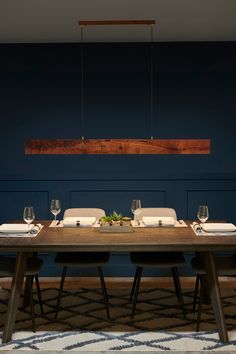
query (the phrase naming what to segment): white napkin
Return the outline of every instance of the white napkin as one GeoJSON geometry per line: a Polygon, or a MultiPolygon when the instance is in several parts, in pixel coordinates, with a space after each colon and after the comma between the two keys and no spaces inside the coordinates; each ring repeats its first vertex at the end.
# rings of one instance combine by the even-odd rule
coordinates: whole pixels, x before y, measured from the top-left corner
{"type": "Polygon", "coordinates": [[[35,224],[30,224],[29,228],[27,224],[2,224],[0,227],[0,237],[33,237],[37,236],[37,235],[43,227],[43,225],[39,224],[33,225],[35,224]]]}
{"type": "Polygon", "coordinates": [[[194,231],[196,234],[197,234],[203,231],[200,224],[196,222],[194,222],[190,225],[191,227],[194,231]]]}
{"type": "Polygon", "coordinates": [[[209,232],[232,232],[236,231],[236,226],[234,224],[230,223],[204,223],[206,224],[201,224],[201,228],[202,227],[204,231],[209,232]]]}
{"type": "Polygon", "coordinates": [[[174,226],[176,222],[176,220],[172,217],[147,217],[147,216],[142,218],[143,224],[146,226],[152,227],[163,226],[174,226]]]}
{"type": "Polygon", "coordinates": [[[13,233],[27,233],[33,229],[35,225],[31,224],[29,226],[26,224],[2,224],[0,227],[0,233],[8,233],[6,234],[13,233]]]}
{"type": "Polygon", "coordinates": [[[96,221],[96,217],[66,217],[63,221],[63,226],[66,227],[81,227],[79,226],[86,227],[86,226],[88,227],[93,225],[96,221]]]}

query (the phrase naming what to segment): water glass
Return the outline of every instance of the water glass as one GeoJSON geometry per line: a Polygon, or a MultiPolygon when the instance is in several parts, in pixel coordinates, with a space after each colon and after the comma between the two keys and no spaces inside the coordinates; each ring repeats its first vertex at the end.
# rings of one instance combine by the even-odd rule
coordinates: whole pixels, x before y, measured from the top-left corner
{"type": "Polygon", "coordinates": [[[137,221],[137,217],[138,215],[141,211],[141,201],[139,200],[134,200],[132,201],[131,210],[134,215],[134,220],[136,225],[138,223],[137,221]]]}
{"type": "Polygon", "coordinates": [[[30,229],[30,225],[31,223],[35,218],[34,208],[31,206],[26,206],[25,208],[24,206],[23,217],[24,221],[28,224],[29,231],[30,229]]]}
{"type": "Polygon", "coordinates": [[[208,206],[206,205],[200,205],[198,209],[197,218],[198,216],[198,218],[202,225],[203,224],[208,220],[209,216],[208,206]]]}
{"type": "Polygon", "coordinates": [[[58,214],[59,214],[61,210],[60,201],[55,199],[54,198],[51,202],[51,212],[54,216],[54,217],[55,224],[57,219],[56,218],[58,214]]]}

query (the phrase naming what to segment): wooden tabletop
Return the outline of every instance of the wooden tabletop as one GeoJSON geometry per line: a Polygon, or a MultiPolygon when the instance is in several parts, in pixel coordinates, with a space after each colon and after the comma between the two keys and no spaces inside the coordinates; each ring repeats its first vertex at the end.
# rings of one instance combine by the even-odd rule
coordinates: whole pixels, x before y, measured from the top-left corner
{"type": "Polygon", "coordinates": [[[48,227],[50,221],[40,221],[44,226],[40,233],[35,237],[24,238],[20,237],[0,237],[0,252],[7,252],[31,251],[46,252],[69,251],[110,251],[114,252],[146,251],[229,251],[236,250],[236,236],[196,236],[190,226],[184,227],[134,228],[134,232],[130,233],[101,233],[98,228],[64,228],[60,227],[56,228],[48,227]]]}

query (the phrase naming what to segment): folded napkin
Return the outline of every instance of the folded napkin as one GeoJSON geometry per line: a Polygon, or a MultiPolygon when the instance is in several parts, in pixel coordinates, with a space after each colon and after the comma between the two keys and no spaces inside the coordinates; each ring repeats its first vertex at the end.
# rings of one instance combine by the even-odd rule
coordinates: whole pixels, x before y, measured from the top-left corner
{"type": "Polygon", "coordinates": [[[191,226],[195,232],[196,234],[202,231],[201,225],[199,223],[195,222],[194,221],[192,225],[191,223],[191,226]]]}
{"type": "Polygon", "coordinates": [[[147,226],[151,227],[164,226],[174,226],[176,222],[176,220],[172,217],[163,217],[159,216],[161,217],[143,217],[142,220],[144,225],[147,226]]]}
{"type": "Polygon", "coordinates": [[[13,237],[18,236],[25,237],[32,236],[36,236],[42,228],[44,226],[40,224],[33,225],[35,224],[30,224],[29,226],[26,224],[2,224],[0,227],[0,236],[11,236],[13,237]]]}
{"type": "Polygon", "coordinates": [[[207,232],[232,232],[236,231],[236,226],[234,224],[230,223],[204,223],[206,224],[201,224],[202,229],[207,232]]]}
{"type": "Polygon", "coordinates": [[[32,230],[34,226],[35,225],[31,224],[29,226],[26,224],[2,224],[0,227],[0,233],[26,233],[32,230]]]}
{"type": "MultiPolygon", "coordinates": [[[[220,236],[218,237],[236,236],[236,226],[234,229],[232,226],[230,227],[227,226],[227,231],[223,226],[224,230],[223,232],[222,229],[213,227],[214,228],[209,229],[209,231],[207,231],[200,226],[204,226],[204,224],[200,224],[195,222],[193,222],[190,226],[193,230],[196,235],[199,236],[220,236]]],[[[210,223],[206,223],[209,224],[210,226],[210,223]]],[[[217,224],[219,224],[218,222],[217,224]]]]}
{"type": "Polygon", "coordinates": [[[63,221],[63,226],[66,227],[80,227],[78,226],[87,227],[94,225],[96,221],[96,217],[66,217],[63,221]]]}

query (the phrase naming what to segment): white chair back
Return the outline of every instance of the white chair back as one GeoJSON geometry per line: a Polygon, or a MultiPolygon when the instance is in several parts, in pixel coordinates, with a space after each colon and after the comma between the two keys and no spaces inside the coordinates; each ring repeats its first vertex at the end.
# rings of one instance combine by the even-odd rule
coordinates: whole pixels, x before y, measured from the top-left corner
{"type": "Polygon", "coordinates": [[[172,208],[141,208],[141,212],[137,215],[137,219],[140,220],[145,216],[152,217],[156,217],[154,216],[161,217],[173,217],[176,221],[177,219],[176,211],[172,208]]]}
{"type": "Polygon", "coordinates": [[[105,212],[103,209],[97,208],[68,208],[70,209],[66,209],[64,213],[64,219],[67,217],[95,217],[98,219],[104,216],[105,216],[105,212]]]}

